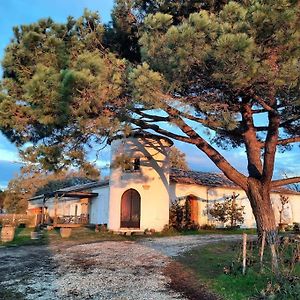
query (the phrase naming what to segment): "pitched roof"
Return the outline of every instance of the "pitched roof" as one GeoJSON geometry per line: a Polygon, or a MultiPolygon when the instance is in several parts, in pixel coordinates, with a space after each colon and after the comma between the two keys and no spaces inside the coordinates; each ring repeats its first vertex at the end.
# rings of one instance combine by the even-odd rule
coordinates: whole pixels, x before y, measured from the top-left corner
{"type": "MultiPolygon", "coordinates": [[[[74,197],[75,193],[75,192],[86,191],[90,189],[100,187],[105,186],[109,184],[109,181],[107,180],[102,180],[104,181],[99,181],[93,182],[77,185],[72,186],[60,189],[53,191],[50,193],[48,193],[36,196],[29,199],[31,201],[40,199],[44,197],[53,197],[56,193],[60,195],[66,194],[67,192],[70,196],[72,194],[74,197]]],[[[94,193],[89,193],[92,195],[93,194],[97,195],[94,193]]]]}
{"type": "Polygon", "coordinates": [[[94,183],[98,181],[96,181],[85,177],[67,177],[67,178],[56,180],[52,180],[48,182],[43,186],[39,188],[38,189],[35,194],[35,196],[47,194],[51,193],[55,191],[64,189],[69,187],[80,186],[84,184],[94,183]]]}
{"type": "MultiPolygon", "coordinates": [[[[216,173],[197,171],[186,171],[172,168],[170,171],[170,182],[185,184],[193,184],[205,186],[216,187],[227,187],[241,189],[240,187],[227,178],[224,174],[220,173],[216,173]]],[[[271,190],[273,193],[290,194],[300,195],[300,192],[295,191],[286,187],[277,187],[271,190]]]]}
{"type": "Polygon", "coordinates": [[[216,187],[220,186],[225,187],[239,187],[231,181],[224,175],[220,173],[214,173],[198,171],[186,171],[172,168],[170,172],[170,182],[180,183],[187,184],[194,184],[208,186],[216,187]]]}

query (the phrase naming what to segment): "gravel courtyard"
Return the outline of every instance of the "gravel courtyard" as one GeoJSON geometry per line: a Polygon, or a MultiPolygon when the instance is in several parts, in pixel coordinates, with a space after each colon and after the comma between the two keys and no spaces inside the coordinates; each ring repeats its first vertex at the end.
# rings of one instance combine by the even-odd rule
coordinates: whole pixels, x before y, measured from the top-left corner
{"type": "Polygon", "coordinates": [[[199,235],[195,236],[179,236],[173,237],[140,239],[136,241],[109,241],[87,244],[71,245],[67,243],[53,246],[31,246],[16,248],[6,248],[0,249],[0,299],[7,299],[86,299],[151,300],[188,299],[182,293],[174,291],[170,286],[171,279],[166,271],[173,261],[172,257],[189,250],[194,247],[220,241],[237,240],[242,237],[235,235],[222,236],[218,235],[199,235]]]}

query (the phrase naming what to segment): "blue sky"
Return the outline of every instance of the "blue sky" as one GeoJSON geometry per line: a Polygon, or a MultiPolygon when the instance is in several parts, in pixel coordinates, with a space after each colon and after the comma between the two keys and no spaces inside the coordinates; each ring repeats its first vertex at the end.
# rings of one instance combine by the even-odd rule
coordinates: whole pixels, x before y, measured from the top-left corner
{"type": "MultiPolygon", "coordinates": [[[[40,19],[49,17],[58,22],[64,22],[68,16],[79,17],[85,8],[99,11],[104,23],[110,21],[110,13],[113,6],[113,0],[0,0],[0,26],[1,30],[0,49],[0,60],[3,56],[5,47],[9,43],[12,36],[12,28],[13,26],[35,22],[40,19]]],[[[0,189],[6,187],[8,182],[19,170],[20,166],[17,149],[0,133],[0,189]]],[[[207,171],[218,171],[216,167],[209,160],[206,156],[192,146],[180,143],[175,143],[181,150],[187,154],[187,159],[191,169],[207,171]]],[[[280,176],[283,172],[292,173],[296,170],[300,170],[300,159],[299,147],[294,147],[293,151],[282,154],[278,153],[275,173],[276,177],[280,176]]],[[[243,149],[237,149],[229,151],[222,151],[224,155],[235,167],[246,173],[246,164],[245,153],[243,149]]],[[[102,157],[103,161],[98,161],[98,166],[103,166],[109,158],[109,151],[107,148],[103,153],[102,157]]]]}

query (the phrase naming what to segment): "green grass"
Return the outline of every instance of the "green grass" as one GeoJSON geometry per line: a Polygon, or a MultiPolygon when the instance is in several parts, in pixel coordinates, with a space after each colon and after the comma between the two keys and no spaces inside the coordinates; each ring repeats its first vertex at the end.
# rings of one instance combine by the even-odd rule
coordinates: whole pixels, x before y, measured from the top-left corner
{"type": "Polygon", "coordinates": [[[13,247],[31,245],[40,245],[55,244],[59,242],[70,241],[84,243],[111,240],[122,240],[127,239],[123,236],[115,235],[111,233],[107,232],[96,232],[91,228],[82,227],[78,228],[73,228],[72,233],[70,238],[61,238],[60,234],[59,229],[55,229],[50,231],[42,230],[38,240],[31,240],[31,232],[35,229],[31,228],[17,228],[15,234],[14,240],[10,242],[5,243],[0,241],[0,246],[13,247]]]}
{"type": "MultiPolygon", "coordinates": [[[[268,282],[276,282],[276,278],[270,270],[270,266],[267,265],[262,272],[260,272],[259,263],[254,263],[251,267],[247,269],[246,275],[242,276],[241,264],[237,262],[241,251],[241,245],[234,243],[219,243],[217,244],[211,244],[191,251],[181,256],[178,260],[184,265],[193,270],[200,281],[204,283],[213,291],[225,299],[240,300],[249,299],[254,296],[257,295],[267,286],[268,282]],[[224,274],[224,267],[227,268],[231,266],[231,275],[224,274]],[[232,265],[230,264],[236,262],[232,265]]],[[[300,276],[300,268],[298,264],[293,273],[293,275],[300,276]]],[[[267,250],[265,261],[269,260],[269,255],[267,250]]],[[[281,298],[284,299],[295,299],[291,297],[281,298]]],[[[273,299],[281,299],[280,296],[279,298],[271,298],[273,299]]],[[[272,299],[270,298],[263,298],[266,299],[272,299]]],[[[253,257],[255,257],[253,251],[253,257]]]]}
{"type": "Polygon", "coordinates": [[[256,229],[225,229],[221,228],[209,229],[189,230],[177,231],[176,230],[171,228],[162,232],[156,233],[153,235],[156,237],[174,236],[183,235],[209,235],[213,234],[228,235],[236,235],[234,234],[240,235],[243,233],[251,234],[255,235],[257,233],[256,229]]]}
{"type": "Polygon", "coordinates": [[[49,243],[55,243],[61,241],[76,241],[85,243],[92,242],[100,241],[115,240],[124,240],[125,236],[115,235],[109,232],[95,232],[94,228],[84,227],[80,227],[78,228],[74,228],[73,227],[71,236],[68,238],[61,238],[60,233],[58,228],[50,231],[44,231],[44,235],[48,242],[49,243]]]}
{"type": "MultiPolygon", "coordinates": [[[[4,243],[0,241],[0,246],[16,247],[26,245],[43,245],[47,244],[56,243],[60,241],[76,241],[84,243],[100,241],[111,240],[136,240],[150,236],[126,236],[115,235],[109,232],[95,232],[94,228],[84,227],[78,228],[72,228],[72,234],[70,238],[61,238],[58,228],[50,231],[41,230],[41,235],[40,239],[36,240],[31,240],[31,233],[33,230],[33,228],[17,228],[15,233],[15,237],[13,241],[4,243]]],[[[228,229],[210,229],[206,230],[188,230],[180,232],[173,230],[168,230],[164,232],[160,233],[155,233],[152,237],[161,237],[183,235],[195,235],[218,234],[226,235],[229,234],[240,234],[243,232],[250,234],[255,234],[257,230],[253,229],[236,229],[232,230],[228,229]]]]}
{"type": "Polygon", "coordinates": [[[27,245],[36,245],[45,244],[45,239],[43,236],[41,239],[37,240],[31,240],[30,235],[31,237],[31,233],[33,230],[33,228],[17,228],[15,232],[14,240],[10,242],[4,242],[0,241],[0,246],[4,246],[13,247],[27,245]]]}
{"type": "Polygon", "coordinates": [[[229,229],[217,228],[215,229],[203,229],[192,231],[183,231],[182,235],[199,234],[220,234],[225,235],[240,234],[244,233],[251,234],[256,234],[256,229],[240,229],[242,228],[234,229],[229,229]]]}

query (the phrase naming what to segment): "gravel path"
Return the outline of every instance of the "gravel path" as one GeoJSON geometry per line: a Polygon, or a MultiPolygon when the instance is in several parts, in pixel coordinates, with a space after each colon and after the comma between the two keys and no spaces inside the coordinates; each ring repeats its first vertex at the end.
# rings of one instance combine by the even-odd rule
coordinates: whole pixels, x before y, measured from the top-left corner
{"type": "Polygon", "coordinates": [[[96,243],[68,246],[36,247],[23,247],[15,249],[8,248],[0,249],[0,299],[40,299],[44,300],[65,299],[85,299],[152,300],[187,299],[182,295],[168,288],[169,278],[163,274],[166,266],[172,261],[172,257],[189,250],[194,247],[222,240],[238,240],[241,236],[232,236],[208,235],[198,236],[178,236],[174,237],[142,239],[136,242],[130,241],[109,241],[96,243]]]}

